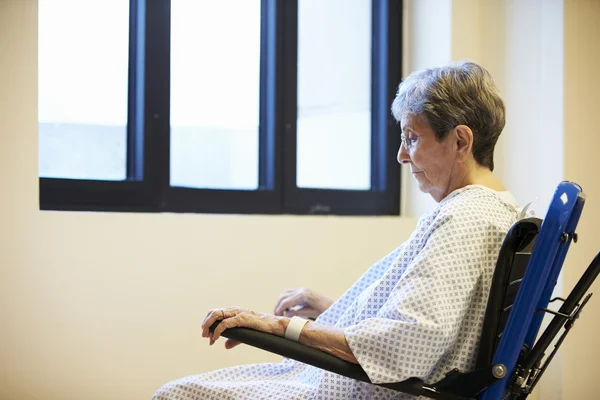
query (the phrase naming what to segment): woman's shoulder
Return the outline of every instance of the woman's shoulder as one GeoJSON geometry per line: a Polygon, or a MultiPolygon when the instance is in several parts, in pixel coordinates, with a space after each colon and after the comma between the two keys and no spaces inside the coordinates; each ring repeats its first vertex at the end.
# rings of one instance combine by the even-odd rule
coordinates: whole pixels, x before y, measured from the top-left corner
{"type": "Polygon", "coordinates": [[[511,210],[520,208],[514,196],[508,191],[497,191],[481,185],[469,185],[456,190],[450,194],[438,204],[442,209],[463,208],[466,206],[473,207],[486,207],[495,208],[504,206],[511,210]]]}
{"type": "Polygon", "coordinates": [[[480,185],[471,185],[460,189],[452,193],[438,205],[438,209],[437,217],[456,219],[457,218],[462,221],[470,221],[471,223],[484,222],[495,224],[499,222],[503,226],[514,223],[519,215],[520,209],[513,195],[509,192],[499,192],[480,185]]]}

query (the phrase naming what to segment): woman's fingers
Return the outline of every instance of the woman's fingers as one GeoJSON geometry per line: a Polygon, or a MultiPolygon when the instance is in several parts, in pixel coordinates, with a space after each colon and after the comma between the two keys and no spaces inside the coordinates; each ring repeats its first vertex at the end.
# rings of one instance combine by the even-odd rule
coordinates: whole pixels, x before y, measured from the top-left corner
{"type": "Polygon", "coordinates": [[[239,314],[243,310],[239,307],[232,307],[230,308],[214,309],[209,311],[205,319],[202,324],[202,337],[211,337],[210,328],[214,323],[220,320],[224,320],[230,318],[239,314]]]}
{"type": "Polygon", "coordinates": [[[274,310],[274,314],[277,315],[282,315],[280,309],[280,304],[288,298],[296,293],[299,289],[287,289],[278,297],[274,310]]]}
{"type": "Polygon", "coordinates": [[[212,333],[212,334],[209,339],[209,345],[213,345],[215,341],[219,338],[222,332],[227,329],[235,326],[235,319],[238,317],[232,317],[226,319],[219,323],[219,324],[212,333]]]}
{"type": "Polygon", "coordinates": [[[280,316],[285,314],[282,314],[287,310],[297,306],[305,306],[305,299],[304,292],[297,292],[282,300],[278,305],[275,310],[275,314],[280,316]]]}
{"type": "Polygon", "coordinates": [[[280,316],[288,316],[286,317],[298,316],[316,318],[323,312],[330,307],[333,301],[323,296],[319,295],[310,289],[304,288],[300,288],[298,289],[285,291],[279,298],[273,314],[280,316]]]}
{"type": "Polygon", "coordinates": [[[216,321],[224,318],[224,311],[221,309],[211,309],[207,314],[202,324],[202,337],[210,337],[210,331],[209,329],[212,325],[216,321]]]}
{"type": "Polygon", "coordinates": [[[285,312],[285,316],[290,318],[294,316],[304,317],[315,318],[319,314],[314,308],[310,307],[303,307],[299,308],[293,307],[285,312]]]}
{"type": "Polygon", "coordinates": [[[237,327],[250,327],[250,325],[244,322],[249,318],[252,318],[253,315],[249,315],[243,312],[228,318],[222,321],[216,328],[213,332],[212,336],[210,339],[210,345],[214,344],[214,343],[221,335],[226,329],[237,327]]]}
{"type": "Polygon", "coordinates": [[[227,339],[227,340],[225,343],[225,348],[227,349],[231,349],[241,344],[241,342],[231,339],[227,339]]]}
{"type": "Polygon", "coordinates": [[[243,309],[239,307],[234,307],[232,308],[222,310],[224,315],[224,319],[218,325],[210,336],[211,345],[218,339],[224,330],[235,327],[255,327],[250,324],[253,320],[259,314],[252,310],[247,309],[243,309]]]}

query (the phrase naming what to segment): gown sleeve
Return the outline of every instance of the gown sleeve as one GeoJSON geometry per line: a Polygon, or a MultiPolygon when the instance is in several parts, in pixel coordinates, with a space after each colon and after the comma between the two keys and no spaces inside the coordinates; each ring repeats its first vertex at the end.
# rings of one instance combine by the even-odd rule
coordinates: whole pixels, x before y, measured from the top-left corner
{"type": "Polygon", "coordinates": [[[374,282],[382,277],[385,272],[391,265],[397,257],[405,244],[402,244],[383,258],[371,266],[351,287],[322,314],[317,318],[317,322],[329,325],[335,325],[348,308],[362,292],[374,282]]]}
{"type": "Polygon", "coordinates": [[[467,316],[471,301],[487,299],[487,293],[482,295],[483,268],[488,265],[494,266],[499,246],[505,234],[500,228],[494,228],[483,218],[472,217],[467,221],[459,221],[451,215],[439,215],[426,235],[426,242],[416,256],[410,261],[401,277],[384,277],[379,285],[370,294],[370,301],[381,306],[375,315],[343,329],[346,339],[354,355],[373,383],[399,382],[412,377],[424,378],[431,374],[433,369],[453,346],[464,319],[472,323],[475,330],[481,324],[483,316],[467,316]]]}

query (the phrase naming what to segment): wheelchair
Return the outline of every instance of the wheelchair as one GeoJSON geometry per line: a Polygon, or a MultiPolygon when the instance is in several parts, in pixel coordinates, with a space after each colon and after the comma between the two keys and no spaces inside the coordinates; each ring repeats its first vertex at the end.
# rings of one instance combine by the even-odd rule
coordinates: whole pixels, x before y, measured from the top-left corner
{"type": "MultiPolygon", "coordinates": [[[[577,241],[576,229],[585,201],[585,196],[580,186],[563,180],[557,187],[544,220],[533,218],[521,219],[512,226],[503,242],[496,265],[487,305],[475,368],[471,371],[450,370],[439,382],[426,382],[416,377],[400,382],[377,384],[384,387],[412,395],[443,400],[524,400],[533,390],[592,295],[587,293],[600,271],[600,251],[594,258],[567,298],[551,297],[570,244],[577,241]],[[540,335],[543,317],[548,312],[553,317],[540,335]],[[549,310],[548,305],[554,302],[563,302],[558,311],[549,310]],[[548,349],[558,336],[554,349],[548,349]]],[[[316,349],[270,334],[246,328],[232,328],[224,331],[224,336],[258,348],[357,380],[371,383],[366,373],[359,365],[348,362],[316,349]]]]}

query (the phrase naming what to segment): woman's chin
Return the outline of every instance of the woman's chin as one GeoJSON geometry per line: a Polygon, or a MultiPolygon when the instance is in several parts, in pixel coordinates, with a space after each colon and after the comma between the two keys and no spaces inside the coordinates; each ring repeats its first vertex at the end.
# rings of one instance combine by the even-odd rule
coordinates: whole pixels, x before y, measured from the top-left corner
{"type": "Polygon", "coordinates": [[[430,184],[419,182],[419,189],[422,193],[430,195],[436,202],[440,202],[442,198],[439,197],[437,191],[433,190],[434,189],[430,184]]]}
{"type": "Polygon", "coordinates": [[[417,181],[418,187],[420,191],[427,194],[430,192],[431,188],[431,186],[427,183],[419,179],[414,179],[417,181]]]}

